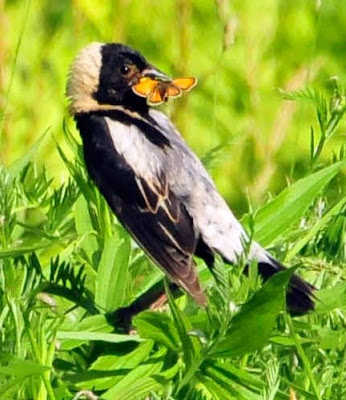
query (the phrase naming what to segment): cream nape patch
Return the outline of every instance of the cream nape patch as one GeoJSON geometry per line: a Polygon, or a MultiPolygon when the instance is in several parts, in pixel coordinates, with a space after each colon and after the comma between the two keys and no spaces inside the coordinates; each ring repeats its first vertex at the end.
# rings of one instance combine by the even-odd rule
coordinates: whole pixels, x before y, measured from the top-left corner
{"type": "Polygon", "coordinates": [[[99,77],[102,64],[102,57],[101,50],[104,43],[93,42],[79,52],[72,64],[69,72],[66,93],[70,103],[69,108],[71,115],[75,114],[100,109],[101,107],[93,97],[93,93],[97,90],[99,83],[99,77]]]}

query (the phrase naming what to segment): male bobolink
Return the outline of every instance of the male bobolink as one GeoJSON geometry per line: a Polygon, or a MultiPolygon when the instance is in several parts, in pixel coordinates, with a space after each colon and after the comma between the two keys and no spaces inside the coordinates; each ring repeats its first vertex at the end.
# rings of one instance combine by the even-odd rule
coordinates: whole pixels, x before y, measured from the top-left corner
{"type": "MultiPolygon", "coordinates": [[[[165,114],[150,107],[144,97],[137,94],[133,88],[144,77],[165,81],[169,78],[150,64],[141,54],[129,47],[121,44],[92,43],[80,52],[71,66],[67,88],[67,95],[70,101],[70,110],[75,119],[83,141],[85,163],[91,177],[120,221],[152,260],[163,269],[172,281],[187,291],[199,305],[206,305],[206,298],[198,278],[193,255],[200,257],[212,268],[215,254],[219,254],[227,263],[235,263],[244,252],[243,245],[249,239],[243,228],[217,190],[211,178],[200,161],[187,145],[172,123],[165,114]]],[[[313,287],[294,274],[287,291],[287,306],[290,313],[301,314],[314,308],[313,287]]],[[[260,275],[265,279],[285,268],[256,242],[252,242],[247,254],[248,260],[257,262],[260,275]]]]}

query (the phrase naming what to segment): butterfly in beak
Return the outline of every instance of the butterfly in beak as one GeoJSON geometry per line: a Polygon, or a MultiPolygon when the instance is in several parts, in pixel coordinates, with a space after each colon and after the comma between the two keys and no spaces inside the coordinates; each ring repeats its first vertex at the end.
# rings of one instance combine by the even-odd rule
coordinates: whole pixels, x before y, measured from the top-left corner
{"type": "Polygon", "coordinates": [[[151,77],[147,76],[140,78],[139,82],[132,87],[133,92],[139,96],[146,98],[149,105],[158,105],[168,100],[169,97],[178,97],[182,95],[182,93],[190,91],[197,83],[197,79],[193,77],[183,77],[177,78],[170,80],[161,80],[155,79],[151,77]]]}

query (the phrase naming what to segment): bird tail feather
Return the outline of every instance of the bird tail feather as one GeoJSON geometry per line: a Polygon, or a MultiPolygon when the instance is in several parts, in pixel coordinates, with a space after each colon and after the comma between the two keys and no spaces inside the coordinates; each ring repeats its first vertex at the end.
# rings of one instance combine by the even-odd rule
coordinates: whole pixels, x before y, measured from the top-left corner
{"type": "MultiPolygon", "coordinates": [[[[302,315],[310,311],[314,310],[315,306],[314,297],[314,292],[316,288],[295,274],[291,278],[288,287],[286,298],[287,310],[292,315],[302,315]]],[[[270,278],[274,274],[285,269],[283,265],[267,253],[266,252],[266,257],[258,261],[258,270],[263,279],[266,280],[270,278]]]]}

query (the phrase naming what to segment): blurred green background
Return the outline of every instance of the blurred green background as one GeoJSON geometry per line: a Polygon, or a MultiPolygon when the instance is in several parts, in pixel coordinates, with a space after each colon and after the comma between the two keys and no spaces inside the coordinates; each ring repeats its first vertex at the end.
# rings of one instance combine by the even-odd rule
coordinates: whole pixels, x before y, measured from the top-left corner
{"type": "MultiPolygon", "coordinates": [[[[343,83],[346,77],[346,0],[235,0],[231,1],[213,0],[99,0],[31,0],[0,0],[0,109],[4,109],[0,154],[2,163],[9,165],[21,155],[49,128],[50,133],[42,144],[37,161],[45,165],[58,184],[68,176],[56,150],[54,139],[61,142],[63,121],[66,117],[68,126],[74,129],[73,121],[67,115],[64,92],[68,67],[77,52],[91,41],[124,42],[138,49],[159,68],[174,76],[192,75],[198,77],[199,85],[188,95],[163,107],[171,116],[192,148],[202,157],[213,148],[218,157],[212,171],[218,186],[238,215],[246,210],[248,196],[256,207],[266,199],[269,192],[277,192],[287,185],[287,181],[304,175],[308,171],[311,121],[317,121],[309,105],[284,101],[276,89],[298,89],[311,86],[330,91],[330,77],[338,76],[343,83]]],[[[322,154],[326,160],[345,143],[345,121],[322,154]]]]}

